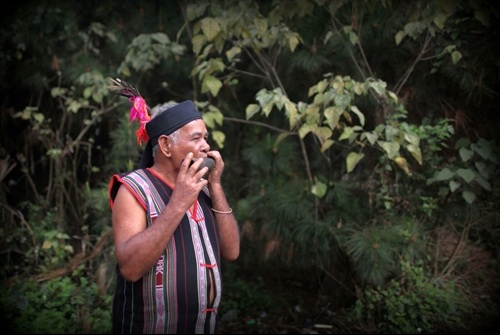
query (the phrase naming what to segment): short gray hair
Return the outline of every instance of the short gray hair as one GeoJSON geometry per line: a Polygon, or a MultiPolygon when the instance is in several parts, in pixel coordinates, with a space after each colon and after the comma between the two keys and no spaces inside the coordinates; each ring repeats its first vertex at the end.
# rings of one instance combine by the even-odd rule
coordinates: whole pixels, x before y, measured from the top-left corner
{"type": "MultiPolygon", "coordinates": [[[[151,112],[152,116],[150,121],[156,117],[157,116],[163,113],[168,110],[168,109],[177,105],[179,103],[173,102],[169,102],[162,105],[157,106],[153,108],[151,112]]],[[[171,139],[172,140],[173,144],[177,144],[180,136],[181,129],[180,128],[168,135],[171,139]]],[[[159,146],[157,143],[152,149],[152,156],[154,159],[158,150],[159,146]]]]}

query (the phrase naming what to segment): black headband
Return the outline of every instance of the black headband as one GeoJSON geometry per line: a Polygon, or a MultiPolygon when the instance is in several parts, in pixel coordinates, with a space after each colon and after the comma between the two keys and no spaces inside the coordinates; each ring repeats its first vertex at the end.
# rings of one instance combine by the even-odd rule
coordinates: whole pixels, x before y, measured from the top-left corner
{"type": "Polygon", "coordinates": [[[138,167],[140,169],[153,166],[154,161],[152,155],[152,149],[158,142],[158,138],[162,135],[169,135],[193,120],[202,119],[202,117],[191,100],[187,100],[167,109],[163,111],[159,111],[157,116],[153,117],[150,121],[146,123],[145,128],[149,137],[149,140],[147,144],[138,167]]]}

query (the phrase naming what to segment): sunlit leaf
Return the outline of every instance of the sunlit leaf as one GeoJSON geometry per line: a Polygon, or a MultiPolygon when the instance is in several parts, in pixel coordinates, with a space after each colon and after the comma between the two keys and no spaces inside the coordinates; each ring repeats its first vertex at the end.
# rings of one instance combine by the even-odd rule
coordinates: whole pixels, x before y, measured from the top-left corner
{"type": "Polygon", "coordinates": [[[327,189],[327,185],[319,181],[315,181],[317,182],[311,187],[311,193],[315,195],[320,198],[322,198],[325,194],[327,189]]]}
{"type": "Polygon", "coordinates": [[[208,90],[215,97],[218,93],[220,89],[223,85],[221,81],[218,79],[210,75],[206,75],[203,80],[202,85],[202,93],[206,93],[208,90]]]}
{"type": "Polygon", "coordinates": [[[255,104],[249,104],[246,108],[246,119],[248,120],[260,111],[261,107],[259,105],[255,104]]]}
{"type": "Polygon", "coordinates": [[[328,139],[323,143],[323,144],[321,148],[321,152],[323,152],[330,148],[335,142],[334,140],[328,139]]]}
{"type": "Polygon", "coordinates": [[[346,159],[347,169],[347,173],[350,173],[356,166],[359,162],[364,156],[364,153],[362,153],[350,152],[347,157],[346,159]]]}
{"type": "Polygon", "coordinates": [[[378,136],[375,132],[371,131],[373,132],[366,132],[364,133],[370,144],[373,145],[375,144],[378,138],[378,136]]]}
{"type": "Polygon", "coordinates": [[[313,131],[313,129],[317,128],[317,125],[308,123],[306,123],[302,125],[299,130],[299,136],[302,140],[309,132],[313,131]]]}
{"type": "Polygon", "coordinates": [[[364,126],[365,122],[365,118],[363,113],[355,106],[351,106],[351,111],[355,113],[358,117],[360,121],[361,126],[364,126]]]}
{"type": "Polygon", "coordinates": [[[233,46],[231,49],[226,52],[226,56],[230,62],[237,54],[238,56],[241,52],[241,48],[236,46],[233,46]]]}
{"type": "Polygon", "coordinates": [[[208,41],[212,41],[217,35],[220,31],[220,26],[219,24],[214,18],[210,17],[205,17],[200,21],[201,25],[201,28],[205,36],[207,37],[208,41]]]}
{"type": "Polygon", "coordinates": [[[406,33],[403,31],[398,31],[398,32],[395,37],[396,46],[397,45],[399,45],[404,37],[406,36],[406,33]]]}
{"type": "Polygon", "coordinates": [[[382,141],[377,141],[377,142],[384,150],[387,154],[389,158],[394,158],[399,151],[400,147],[400,146],[397,142],[391,141],[392,142],[382,141]]]}
{"type": "Polygon", "coordinates": [[[393,158],[393,159],[401,169],[403,169],[407,174],[411,176],[412,174],[408,167],[407,160],[403,157],[398,156],[398,157],[393,158]]]}
{"type": "Polygon", "coordinates": [[[225,136],[225,135],[223,132],[215,130],[216,131],[211,132],[211,136],[212,138],[217,144],[220,149],[224,148],[225,136]]]}
{"type": "Polygon", "coordinates": [[[462,57],[462,54],[458,51],[453,51],[451,55],[453,64],[455,64],[459,62],[462,57]]]}

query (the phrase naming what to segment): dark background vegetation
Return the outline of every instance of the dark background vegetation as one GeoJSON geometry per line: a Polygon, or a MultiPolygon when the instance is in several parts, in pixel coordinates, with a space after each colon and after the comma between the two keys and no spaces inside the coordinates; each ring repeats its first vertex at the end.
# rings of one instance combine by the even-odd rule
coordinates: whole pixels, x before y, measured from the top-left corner
{"type": "Polygon", "coordinates": [[[496,2],[475,0],[403,1],[396,0],[150,1],[36,1],[13,2],[2,9],[0,29],[0,303],[1,327],[15,333],[111,333],[111,306],[115,269],[107,188],[111,175],[135,168],[142,150],[135,140],[136,125],[128,121],[129,102],[108,92],[109,77],[124,79],[137,87],[151,107],[170,101],[196,100],[211,133],[211,148],[221,151],[226,165],[224,180],[226,193],[240,224],[242,247],[239,260],[223,264],[224,294],[220,309],[222,333],[481,333],[494,329],[498,317],[499,189],[499,7],[496,2]]]}

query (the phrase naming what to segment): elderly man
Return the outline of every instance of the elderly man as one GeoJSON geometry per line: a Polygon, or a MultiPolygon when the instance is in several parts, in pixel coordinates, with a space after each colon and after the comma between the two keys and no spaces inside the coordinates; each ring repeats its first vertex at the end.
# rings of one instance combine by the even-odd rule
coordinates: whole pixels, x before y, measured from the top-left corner
{"type": "MultiPolygon", "coordinates": [[[[113,333],[217,333],[217,311],[222,294],[221,258],[231,261],[239,256],[240,240],[237,222],[227,201],[221,182],[224,164],[219,151],[211,151],[207,142],[208,134],[204,121],[191,100],[172,105],[161,108],[150,117],[148,108],[143,109],[148,113],[140,118],[142,130],[136,133],[139,139],[147,140],[147,145],[137,171],[114,175],[111,179],[109,189],[115,249],[117,264],[117,276],[113,307],[113,333]],[[211,171],[207,166],[200,168],[204,161],[211,157],[215,164],[211,171]]],[[[140,96],[134,94],[130,101],[139,106],[134,99],[140,96]]]]}

